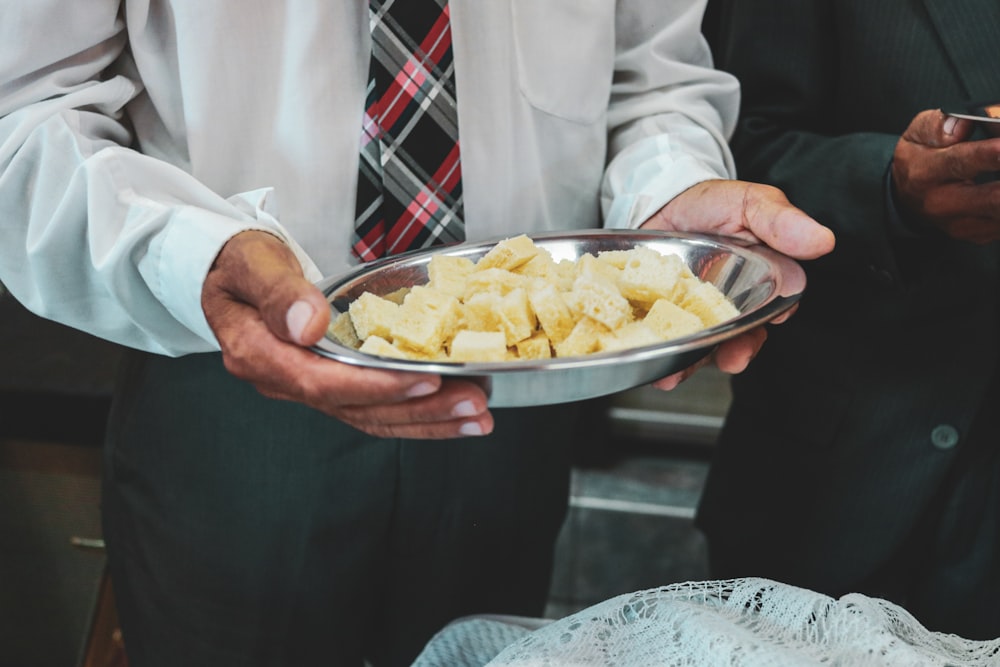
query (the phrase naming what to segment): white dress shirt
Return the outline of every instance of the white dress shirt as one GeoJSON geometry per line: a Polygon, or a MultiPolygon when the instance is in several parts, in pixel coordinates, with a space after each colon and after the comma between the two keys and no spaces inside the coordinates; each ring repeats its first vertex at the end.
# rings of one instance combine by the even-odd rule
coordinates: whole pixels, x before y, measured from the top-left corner
{"type": "MultiPolygon", "coordinates": [[[[268,229],[290,242],[311,280],[350,269],[360,129],[369,49],[367,3],[363,0],[85,0],[0,0],[0,281],[31,311],[119,343],[168,355],[219,349],[199,305],[203,280],[221,246],[234,234],[247,229],[268,229]]],[[[735,176],[727,142],[738,111],[738,84],[713,66],[699,28],[704,1],[624,0],[451,0],[466,224],[469,241],[566,228],[635,227],[681,191],[702,180],[735,176]]]]}

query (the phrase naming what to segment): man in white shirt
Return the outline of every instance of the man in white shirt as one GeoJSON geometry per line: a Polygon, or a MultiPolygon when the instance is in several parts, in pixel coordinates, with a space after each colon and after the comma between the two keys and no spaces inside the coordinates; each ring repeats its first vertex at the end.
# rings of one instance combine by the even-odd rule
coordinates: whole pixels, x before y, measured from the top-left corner
{"type": "MultiPolygon", "coordinates": [[[[350,269],[359,139],[370,43],[366,3],[233,2],[0,0],[0,281],[33,312],[137,349],[125,369],[109,425],[104,503],[106,540],[131,665],[258,665],[407,664],[433,632],[457,615],[482,612],[540,615],[545,601],[554,540],[565,512],[573,406],[490,412],[481,388],[442,377],[358,369],[321,358],[306,349],[325,331],[330,311],[314,280],[350,269]]],[[[714,69],[699,30],[703,2],[574,0],[561,2],[452,0],[450,8],[457,79],[466,233],[469,240],[568,228],[645,226],[755,238],[798,258],[813,258],[832,249],[832,234],[790,205],[776,189],[735,181],[727,141],[739,105],[736,80],[714,69]]],[[[766,337],[760,328],[718,349],[715,363],[728,372],[740,372],[766,337]]],[[[670,389],[684,374],[657,383],[670,389]]]]}

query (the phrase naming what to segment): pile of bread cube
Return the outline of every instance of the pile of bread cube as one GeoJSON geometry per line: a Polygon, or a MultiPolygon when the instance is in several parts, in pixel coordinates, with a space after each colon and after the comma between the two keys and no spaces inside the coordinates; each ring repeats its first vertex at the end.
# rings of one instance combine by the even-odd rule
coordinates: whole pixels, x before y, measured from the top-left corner
{"type": "Polygon", "coordinates": [[[716,286],[695,276],[680,257],[643,246],[585,254],[574,260],[557,260],[525,234],[502,240],[477,260],[443,252],[432,257],[427,265],[428,283],[406,287],[382,296],[365,291],[331,322],[329,335],[344,345],[376,356],[436,362],[491,362],[578,356],[658,344],[691,334],[739,316],[740,312],[716,286]]]}

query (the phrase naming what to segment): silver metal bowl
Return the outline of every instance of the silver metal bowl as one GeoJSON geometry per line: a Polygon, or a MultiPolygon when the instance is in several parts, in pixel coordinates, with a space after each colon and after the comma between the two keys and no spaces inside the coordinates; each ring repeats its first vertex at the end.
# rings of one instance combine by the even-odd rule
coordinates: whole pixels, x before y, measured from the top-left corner
{"type": "MultiPolygon", "coordinates": [[[[646,246],[663,254],[679,255],[695,275],[716,285],[742,312],[736,319],[661,344],[576,357],[496,362],[456,363],[393,359],[365,354],[326,337],[313,348],[317,353],[340,362],[373,368],[434,373],[475,381],[487,391],[490,407],[514,407],[561,403],[597,397],[644,385],[689,367],[713,350],[720,343],[767,322],[791,308],[800,298],[806,283],[805,274],[797,262],[762,245],[713,236],[639,230],[592,230],[531,235],[536,245],[549,251],[556,260],[576,260],[584,254],[646,246]]],[[[327,278],[318,285],[329,300],[334,316],[347,310],[350,303],[367,290],[381,297],[403,287],[425,284],[428,280],[427,265],[434,254],[445,254],[466,257],[476,262],[501,239],[488,241],[439,247],[406,253],[360,267],[344,275],[327,278]]]]}

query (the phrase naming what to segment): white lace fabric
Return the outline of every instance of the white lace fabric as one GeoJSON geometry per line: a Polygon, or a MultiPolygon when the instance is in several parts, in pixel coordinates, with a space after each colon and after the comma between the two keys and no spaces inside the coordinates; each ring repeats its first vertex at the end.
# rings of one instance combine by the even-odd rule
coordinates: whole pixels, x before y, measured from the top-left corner
{"type": "Polygon", "coordinates": [[[428,645],[413,667],[541,667],[545,666],[602,667],[687,666],[754,667],[1000,667],[1000,639],[981,642],[929,631],[904,609],[887,601],[858,594],[848,594],[838,599],[766,579],[750,578],[733,580],[688,582],[621,595],[535,629],[500,617],[460,619],[440,632],[428,645]]]}

